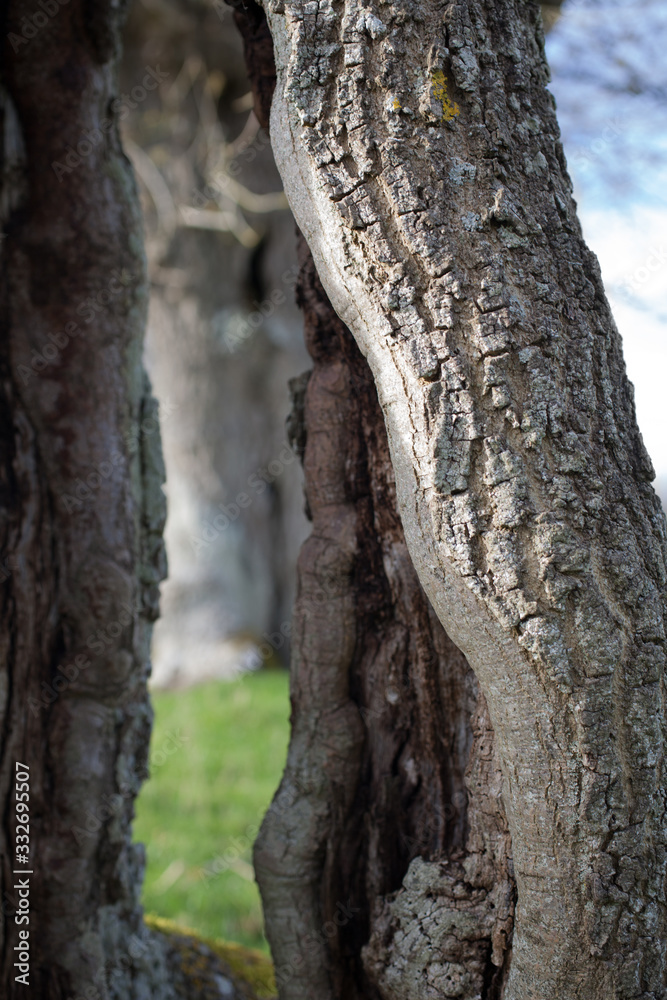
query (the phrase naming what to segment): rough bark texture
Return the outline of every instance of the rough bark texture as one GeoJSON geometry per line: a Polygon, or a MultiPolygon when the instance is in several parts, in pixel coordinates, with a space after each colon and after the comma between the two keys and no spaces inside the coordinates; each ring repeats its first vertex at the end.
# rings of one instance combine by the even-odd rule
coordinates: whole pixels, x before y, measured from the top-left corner
{"type": "Polygon", "coordinates": [[[118,5],[74,2],[32,23],[37,5],[8,3],[3,15],[2,282],[2,536],[3,572],[0,799],[5,803],[1,831],[3,921],[0,939],[3,997],[26,996],[26,985],[16,981],[16,869],[30,870],[30,996],[58,999],[96,989],[98,997],[147,997],[148,983],[158,983],[163,997],[172,995],[159,947],[144,930],[139,900],[144,850],[129,839],[134,798],[145,775],[151,715],[146,688],[151,624],[158,612],[158,584],[165,571],[161,534],[164,519],[163,474],[158,434],[137,439],[132,433],[138,421],[153,416],[155,405],[140,361],[147,291],[139,216],[133,175],[122,152],[115,125],[82,145],[85,135],[111,116],[120,14],[118,5]],[[14,765],[17,760],[30,767],[30,865],[20,865],[15,849],[14,765]],[[67,157],[71,147],[70,168],[59,177],[52,164],[67,157]]]}
{"type": "MultiPolygon", "coordinates": [[[[289,199],[328,295],[370,363],[386,422],[400,512],[412,561],[442,624],[471,663],[487,702],[499,753],[518,891],[512,958],[505,999],[660,1000],[667,990],[665,703],[665,519],[650,483],[654,474],[636,425],[633,398],[596,260],[583,243],[558,135],[537,4],[508,1],[361,3],[357,0],[266,1],[279,76],[270,119],[272,143],[289,199]]],[[[310,650],[305,624],[295,665],[295,704],[315,681],[328,712],[296,729],[291,754],[302,762],[310,755],[311,771],[288,770],[285,789],[298,777],[309,794],[282,814],[285,834],[326,842],[327,799],[364,757],[364,734],[352,711],[354,568],[359,550],[356,503],[342,488],[346,423],[339,417],[306,448],[321,448],[322,475],[309,486],[315,533],[303,557],[302,574],[332,573],[334,596],[310,621],[329,644],[310,650]]],[[[274,929],[284,916],[283,938],[311,931],[320,904],[315,887],[319,858],[290,856],[282,890],[271,899],[274,929]],[[300,877],[311,892],[310,908],[293,917],[300,877]]],[[[288,996],[330,996],[324,952],[311,943],[299,967],[303,985],[288,996]]],[[[396,998],[418,995],[408,962],[381,991],[396,998]]],[[[413,863],[403,883],[406,895],[432,882],[413,863]]],[[[264,838],[257,849],[260,872],[266,850],[277,863],[281,846],[264,838]]],[[[331,378],[330,397],[342,378],[333,364],[312,379],[331,378]]],[[[353,812],[353,795],[347,789],[337,808],[353,812]]],[[[384,676],[375,697],[391,694],[391,679],[384,676]]],[[[417,912],[396,898],[395,916],[417,912]]],[[[353,412],[339,399],[329,415],[353,412]]],[[[455,995],[439,982],[429,995],[455,995]]],[[[410,948],[409,939],[388,952],[394,956],[410,948]]],[[[321,428],[325,405],[312,419],[321,428]]]]}

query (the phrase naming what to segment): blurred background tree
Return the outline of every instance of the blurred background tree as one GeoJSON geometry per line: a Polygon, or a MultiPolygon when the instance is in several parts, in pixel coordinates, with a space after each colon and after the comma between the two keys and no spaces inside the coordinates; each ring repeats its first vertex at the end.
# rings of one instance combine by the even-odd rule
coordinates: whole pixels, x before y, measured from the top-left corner
{"type": "Polygon", "coordinates": [[[161,408],[163,443],[168,474],[169,515],[166,536],[170,575],[162,590],[162,617],[153,637],[154,683],[164,685],[230,675],[236,669],[287,658],[296,555],[306,530],[297,457],[288,444],[284,423],[290,408],[288,380],[307,367],[299,314],[293,301],[296,270],[294,227],[266,137],[253,114],[240,37],[227,5],[196,0],[141,0],[132,5],[126,31],[121,87],[127,109],[123,139],[139,180],[145,219],[151,293],[146,349],[148,367],[161,408]],[[140,84],[147,72],[159,67],[160,87],[148,94],[140,84]]]}

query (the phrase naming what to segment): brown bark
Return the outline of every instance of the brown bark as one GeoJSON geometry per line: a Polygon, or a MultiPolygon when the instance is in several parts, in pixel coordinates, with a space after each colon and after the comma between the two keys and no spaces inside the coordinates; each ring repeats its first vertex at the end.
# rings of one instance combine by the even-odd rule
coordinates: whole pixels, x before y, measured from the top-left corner
{"type": "Polygon", "coordinates": [[[3,13],[3,263],[1,296],[2,348],[2,551],[6,569],[2,586],[2,634],[0,799],[5,803],[1,829],[3,921],[0,936],[2,994],[6,997],[66,998],[96,987],[99,997],[136,996],[150,979],[160,980],[160,952],[148,946],[139,903],[144,851],[129,840],[134,798],[145,775],[151,715],[146,688],[151,623],[157,615],[158,585],[165,568],[161,537],[164,515],[159,434],[133,442],[132,429],[156,409],[140,362],[146,291],[140,220],[133,177],[121,148],[112,108],[120,12],[110,4],[92,5],[76,1],[47,15],[36,5],[12,1],[3,13]],[[30,874],[30,969],[29,990],[16,979],[16,867],[30,874]],[[15,761],[30,767],[30,866],[16,863],[15,761]]]}
{"type": "Polygon", "coordinates": [[[419,998],[425,988],[447,995],[499,997],[507,967],[514,901],[509,838],[501,801],[499,772],[486,705],[465,659],[447,637],[423,593],[408,554],[396,504],[395,487],[383,419],[368,366],[322,290],[309,252],[301,239],[299,300],[304,310],[307,345],[315,365],[306,389],[304,465],[307,503],[314,529],[300,556],[292,667],[292,738],[285,777],[257,841],[255,859],[282,997],[419,998]],[[428,899],[433,899],[433,915],[414,920],[428,899]]]}
{"type": "Polygon", "coordinates": [[[0,287],[0,408],[3,419],[0,471],[2,567],[0,609],[0,800],[3,805],[0,826],[0,993],[9,1000],[27,996],[47,1000],[177,1000],[224,996],[251,999],[256,993],[213,947],[167,929],[145,927],[139,899],[143,874],[143,847],[130,841],[134,801],[145,775],[152,714],[146,687],[151,629],[158,610],[158,585],[165,572],[163,470],[155,404],[141,362],[147,293],[141,221],[133,175],[121,147],[116,118],[119,4],[33,5],[17,1],[4,7],[0,24],[4,46],[0,98],[0,204],[2,272],[0,287]],[[22,863],[14,791],[17,760],[29,770],[29,864],[22,863]],[[29,930],[28,979],[17,981],[19,932],[29,930]]]}
{"type": "Polygon", "coordinates": [[[276,77],[273,50],[273,43],[263,8],[254,0],[228,0],[230,6],[234,8],[234,19],[243,39],[247,70],[254,99],[254,110],[261,127],[268,131],[271,103],[275,87],[276,77]]]}

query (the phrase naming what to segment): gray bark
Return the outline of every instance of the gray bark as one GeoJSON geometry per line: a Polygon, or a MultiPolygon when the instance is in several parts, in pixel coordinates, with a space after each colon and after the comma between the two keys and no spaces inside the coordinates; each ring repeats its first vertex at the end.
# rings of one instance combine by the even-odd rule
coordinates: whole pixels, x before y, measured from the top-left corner
{"type": "MultiPolygon", "coordinates": [[[[625,375],[620,340],[604,294],[597,262],[582,240],[558,133],[537,5],[510,0],[456,3],[273,2],[265,5],[274,44],[278,77],[271,118],[272,144],[288,197],[330,299],[369,361],[385,418],[401,516],[410,556],[439,620],[470,662],[488,705],[502,772],[518,894],[511,963],[504,999],[659,1000],[667,988],[665,705],[665,518],[650,483],[654,474],[636,425],[632,388],[625,375]]],[[[405,962],[406,940],[384,955],[392,981],[379,987],[383,997],[419,996],[419,969],[405,962]]],[[[266,916],[276,940],[291,910],[286,896],[274,900],[266,916]]],[[[412,869],[393,905],[397,912],[419,885],[421,873],[412,869]]],[[[430,987],[432,997],[478,995],[441,982],[430,987]]],[[[411,911],[421,926],[432,904],[426,899],[411,911]]],[[[445,905],[439,921],[450,920],[452,907],[445,905]]],[[[284,996],[310,996],[306,986],[284,996]]]]}

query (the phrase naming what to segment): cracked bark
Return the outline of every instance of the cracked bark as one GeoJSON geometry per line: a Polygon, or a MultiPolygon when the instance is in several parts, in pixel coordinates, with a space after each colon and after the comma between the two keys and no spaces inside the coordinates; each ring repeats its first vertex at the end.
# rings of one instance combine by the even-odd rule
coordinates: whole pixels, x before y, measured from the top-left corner
{"type": "MultiPolygon", "coordinates": [[[[582,240],[550,95],[538,5],[513,0],[452,2],[266,1],[278,72],[271,114],[271,141],[289,200],[327,294],[370,365],[386,424],[398,505],[410,557],[438,618],[475,671],[495,733],[516,874],[516,919],[505,999],[659,1000],[667,989],[665,706],[665,519],[652,487],[653,471],[639,434],[620,344],[595,259],[582,240]]],[[[396,898],[384,897],[392,882],[363,888],[379,907],[354,941],[337,931],[333,948],[312,935],[330,915],[337,884],[359,884],[345,870],[354,854],[336,854],[342,830],[362,811],[348,774],[360,775],[356,789],[364,802],[364,764],[373,741],[349,707],[364,704],[357,677],[354,571],[360,557],[375,585],[383,580],[379,564],[360,554],[359,501],[341,485],[352,461],[345,432],[362,406],[362,392],[346,393],[348,375],[332,360],[317,363],[305,400],[317,435],[306,443],[306,470],[315,537],[304,552],[294,667],[294,732],[286,776],[258,843],[256,858],[274,953],[287,963],[283,997],[337,996],[367,934],[361,972],[384,997],[477,996],[475,984],[415,976],[409,949],[424,929],[423,912],[440,934],[450,918],[446,873],[410,863],[396,898]],[[328,558],[336,584],[326,608],[304,617],[308,595],[328,558]],[[430,893],[440,902],[411,907],[410,896],[430,893]],[[384,930],[393,921],[404,921],[405,935],[384,930]]],[[[370,689],[386,701],[392,678],[383,672],[370,689]]],[[[381,816],[375,831],[387,850],[393,839],[381,816]]]]}

